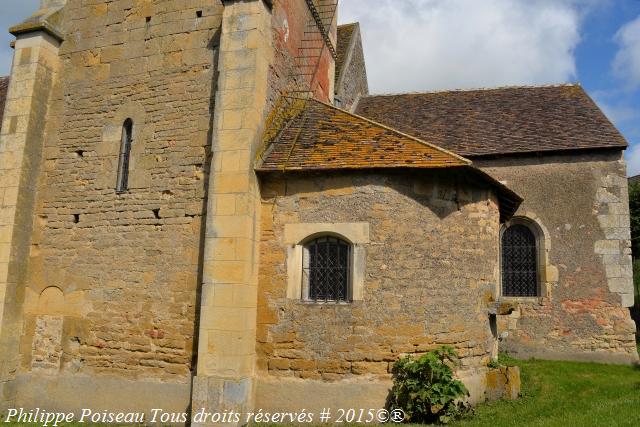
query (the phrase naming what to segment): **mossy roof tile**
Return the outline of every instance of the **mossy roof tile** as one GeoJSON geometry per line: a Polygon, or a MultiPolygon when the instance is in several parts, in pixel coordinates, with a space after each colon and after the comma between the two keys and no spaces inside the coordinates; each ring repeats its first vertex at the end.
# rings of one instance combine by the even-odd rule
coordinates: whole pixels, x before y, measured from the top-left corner
{"type": "Polygon", "coordinates": [[[261,162],[258,166],[258,170],[292,170],[296,169],[313,170],[343,168],[353,169],[379,167],[385,168],[400,167],[437,168],[471,164],[469,160],[441,148],[356,115],[316,100],[307,100],[305,108],[293,118],[267,150],[261,162]]]}
{"type": "Polygon", "coordinates": [[[266,132],[265,135],[275,135],[257,162],[256,171],[263,174],[282,172],[292,173],[321,171],[383,169],[438,169],[445,168],[452,169],[476,182],[482,182],[495,189],[499,199],[501,218],[504,222],[513,215],[522,201],[520,196],[484,172],[472,166],[470,160],[432,144],[383,125],[316,100],[290,100],[280,105],[289,105],[280,112],[272,111],[271,121],[277,116],[290,118],[282,121],[274,120],[281,123],[279,132],[266,132]]]}

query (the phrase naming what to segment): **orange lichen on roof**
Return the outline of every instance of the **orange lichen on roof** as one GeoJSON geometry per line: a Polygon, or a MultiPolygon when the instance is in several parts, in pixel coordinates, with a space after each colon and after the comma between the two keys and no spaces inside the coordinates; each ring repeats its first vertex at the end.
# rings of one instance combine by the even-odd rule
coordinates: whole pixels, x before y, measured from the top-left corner
{"type": "Polygon", "coordinates": [[[283,126],[267,148],[259,161],[256,169],[260,171],[287,170],[357,169],[370,168],[436,168],[469,165],[469,160],[436,146],[383,125],[316,100],[305,100],[304,108],[296,109],[298,113],[283,126]]]}

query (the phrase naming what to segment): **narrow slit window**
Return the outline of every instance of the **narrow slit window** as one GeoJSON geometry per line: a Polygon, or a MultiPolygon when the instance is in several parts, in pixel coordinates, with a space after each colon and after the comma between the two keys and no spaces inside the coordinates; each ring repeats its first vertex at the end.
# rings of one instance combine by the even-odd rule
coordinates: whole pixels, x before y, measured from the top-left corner
{"type": "Polygon", "coordinates": [[[129,166],[130,160],[130,155],[132,143],[133,125],[133,121],[129,118],[125,120],[123,125],[118,168],[116,192],[121,193],[127,191],[128,187],[129,166]]]}
{"type": "Polygon", "coordinates": [[[350,282],[351,278],[351,246],[348,242],[332,236],[323,236],[310,241],[304,246],[303,261],[303,299],[318,302],[347,302],[351,300],[350,282]]]}

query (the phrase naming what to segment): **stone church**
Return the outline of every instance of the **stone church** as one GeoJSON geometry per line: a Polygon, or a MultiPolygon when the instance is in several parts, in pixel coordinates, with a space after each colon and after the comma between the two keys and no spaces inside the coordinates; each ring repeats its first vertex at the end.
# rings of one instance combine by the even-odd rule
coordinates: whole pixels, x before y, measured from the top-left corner
{"type": "Polygon", "coordinates": [[[11,75],[1,80],[0,199],[0,410],[16,407],[56,410],[165,411],[345,408],[382,408],[390,385],[390,367],[400,355],[424,352],[443,344],[454,346],[461,358],[458,372],[477,402],[486,396],[488,364],[502,350],[514,356],[621,363],[636,363],[635,326],[628,311],[633,302],[626,172],[623,152],[628,144],[579,85],[570,84],[369,96],[359,24],[337,25],[336,0],[42,0],[40,10],[9,30],[15,37],[11,75]]]}

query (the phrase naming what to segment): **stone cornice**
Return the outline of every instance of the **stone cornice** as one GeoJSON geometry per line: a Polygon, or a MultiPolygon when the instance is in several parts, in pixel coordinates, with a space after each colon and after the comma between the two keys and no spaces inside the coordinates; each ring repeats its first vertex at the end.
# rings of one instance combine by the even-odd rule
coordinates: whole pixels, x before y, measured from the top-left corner
{"type": "Polygon", "coordinates": [[[60,43],[65,39],[63,33],[56,24],[61,7],[52,7],[39,10],[21,23],[11,27],[8,31],[15,36],[38,31],[42,31],[50,35],[60,43]]]}

